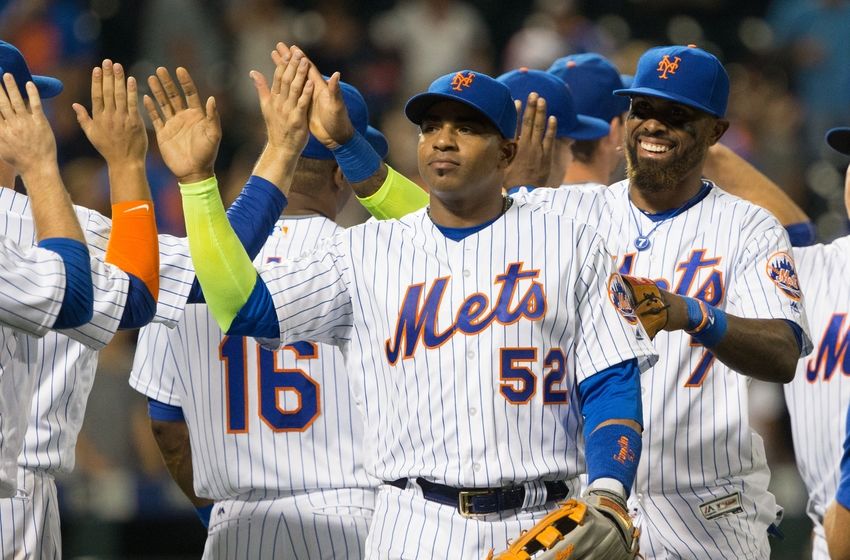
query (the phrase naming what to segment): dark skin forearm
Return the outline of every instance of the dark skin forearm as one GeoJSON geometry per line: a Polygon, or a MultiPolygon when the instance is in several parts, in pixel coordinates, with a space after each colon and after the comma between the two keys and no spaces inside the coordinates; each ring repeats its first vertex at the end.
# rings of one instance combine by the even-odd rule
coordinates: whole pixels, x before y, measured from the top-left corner
{"type": "MultiPolygon", "coordinates": [[[[787,383],[793,380],[800,354],[798,345],[792,329],[785,321],[778,319],[744,319],[727,313],[728,329],[720,343],[709,350],[723,363],[735,371],[759,380],[776,383],[787,383]]],[[[669,304],[667,325],[663,328],[667,331],[685,330],[687,326],[687,309],[681,297],[662,290],[665,302],[669,304]]]]}
{"type": "Polygon", "coordinates": [[[850,510],[838,503],[834,501],[828,507],[823,522],[830,558],[834,560],[850,560],[850,532],[847,531],[847,527],[850,526],[850,510]]]}
{"type": "Polygon", "coordinates": [[[192,459],[188,428],[185,422],[179,421],[163,421],[151,420],[151,428],[155,439],[167,468],[172,477],[186,496],[196,508],[210,505],[214,501],[196,496],[193,486],[192,459]]]}
{"type": "Polygon", "coordinates": [[[386,163],[382,163],[375,173],[364,181],[350,184],[357,197],[362,198],[366,198],[375,194],[383,184],[387,177],[388,172],[386,163]]]}

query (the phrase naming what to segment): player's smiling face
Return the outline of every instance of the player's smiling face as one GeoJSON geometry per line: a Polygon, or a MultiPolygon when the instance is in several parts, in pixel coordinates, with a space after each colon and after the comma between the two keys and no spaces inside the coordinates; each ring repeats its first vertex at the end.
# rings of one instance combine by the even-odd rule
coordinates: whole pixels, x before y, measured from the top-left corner
{"type": "Polygon", "coordinates": [[[646,96],[634,96],[626,123],[626,154],[629,177],[638,188],[652,191],[673,189],[695,177],[699,179],[708,148],[720,138],[728,126],[728,122],[686,105],[659,98],[646,96]]]}
{"type": "Polygon", "coordinates": [[[418,164],[420,174],[435,196],[464,197],[475,196],[475,193],[491,190],[501,193],[501,184],[505,170],[515,152],[515,144],[502,138],[495,126],[480,112],[465,104],[449,100],[436,103],[426,113],[421,123],[418,147],[418,164]]]}

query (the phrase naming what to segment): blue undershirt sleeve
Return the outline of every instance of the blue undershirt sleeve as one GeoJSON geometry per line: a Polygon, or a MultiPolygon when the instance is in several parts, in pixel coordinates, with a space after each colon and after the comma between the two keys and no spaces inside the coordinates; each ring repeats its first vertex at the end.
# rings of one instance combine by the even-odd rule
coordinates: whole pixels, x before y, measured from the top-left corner
{"type": "Polygon", "coordinates": [[[133,274],[128,273],[129,283],[127,298],[126,302],[119,325],[118,329],[135,329],[143,327],[152,321],[156,311],[157,303],[144,282],[133,274]]]}
{"type": "Polygon", "coordinates": [[[174,422],[185,421],[184,415],[181,407],[167,404],[148,397],[148,411],[149,417],[153,420],[169,422],[174,422]]]}
{"type": "Polygon", "coordinates": [[[67,238],[48,238],[39,242],[38,247],[56,252],[62,259],[65,267],[66,287],[60,311],[52,327],[56,329],[62,329],[78,327],[90,321],[93,315],[93,291],[91,266],[89,253],[86,245],[76,240],[67,238]]]}
{"type": "Polygon", "coordinates": [[[280,332],[275,307],[267,286],[258,276],[251,294],[232,322],[227,332],[228,335],[247,336],[265,338],[279,338],[280,332]]]}
{"type": "MultiPolygon", "coordinates": [[[[273,183],[261,177],[252,175],[248,180],[237,198],[226,211],[230,224],[252,261],[261,250],[274,226],[287,204],[287,199],[273,183]]],[[[187,302],[191,304],[196,303],[206,303],[199,282],[195,279],[189,294],[187,302]]]]}
{"type": "Polygon", "coordinates": [[[803,247],[815,244],[816,240],[816,232],[813,224],[809,221],[786,225],[785,228],[789,236],[792,247],[803,247]]]}

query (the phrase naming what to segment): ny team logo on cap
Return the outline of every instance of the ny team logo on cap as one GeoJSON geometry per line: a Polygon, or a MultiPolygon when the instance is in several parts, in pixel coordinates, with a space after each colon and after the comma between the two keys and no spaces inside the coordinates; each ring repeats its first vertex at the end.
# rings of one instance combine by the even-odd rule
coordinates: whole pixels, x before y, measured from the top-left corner
{"type": "Polygon", "coordinates": [[[474,79],[475,74],[469,71],[465,77],[461,72],[457,72],[453,78],[451,84],[453,90],[458,91],[462,91],[462,89],[470,87],[474,79]]]}
{"type": "Polygon", "coordinates": [[[671,61],[669,55],[665,54],[662,59],[658,64],[657,71],[660,72],[659,77],[661,79],[668,79],[667,74],[669,73],[675,75],[678,69],[681,58],[677,56],[671,61]]]}

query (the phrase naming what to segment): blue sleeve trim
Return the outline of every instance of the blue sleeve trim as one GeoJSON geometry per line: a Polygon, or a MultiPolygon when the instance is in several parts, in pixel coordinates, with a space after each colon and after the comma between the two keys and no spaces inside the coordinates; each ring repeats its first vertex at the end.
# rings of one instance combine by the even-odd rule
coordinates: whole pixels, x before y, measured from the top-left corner
{"type": "Polygon", "coordinates": [[[145,283],[133,274],[128,273],[129,281],[129,285],[126,303],[123,312],[118,329],[138,329],[148,324],[153,320],[156,310],[157,304],[145,283]]]}
{"type": "Polygon", "coordinates": [[[274,304],[267,286],[258,276],[255,285],[249,298],[234,319],[227,333],[228,335],[247,336],[267,338],[276,338],[280,337],[280,332],[274,304]]]}
{"type": "MultiPolygon", "coordinates": [[[[227,210],[227,216],[231,226],[251,259],[252,260],[258,255],[278,219],[287,205],[287,199],[279,189],[271,182],[261,177],[252,175],[248,180],[237,198],[227,210]]],[[[199,282],[195,277],[186,302],[192,304],[205,303],[205,299],[199,282]]]]}
{"type": "Polygon", "coordinates": [[[584,433],[586,438],[602,422],[612,419],[626,419],[633,420],[643,427],[642,406],[640,388],[640,372],[637,360],[633,358],[605,369],[579,383],[578,392],[581,413],[584,417],[584,433]]]}
{"type": "Polygon", "coordinates": [[[794,334],[797,344],[798,348],[798,352],[801,352],[803,347],[803,333],[802,329],[796,322],[786,319],[781,319],[784,321],[790,326],[794,334]]]}
{"type": "Polygon", "coordinates": [[[208,504],[210,505],[195,508],[198,516],[202,524],[205,528],[209,528],[210,520],[212,511],[214,504],[208,504]]]}
{"type": "Polygon", "coordinates": [[[78,327],[92,320],[93,312],[93,295],[92,276],[90,258],[87,247],[84,243],[68,238],[50,238],[39,241],[38,246],[56,253],[62,258],[65,267],[66,287],[61,308],[52,328],[61,329],[78,327]]]}
{"type": "Polygon", "coordinates": [[[850,407],[848,407],[845,429],[844,451],[840,465],[840,479],[836,494],[836,501],[845,508],[850,509],[850,407]]]}
{"type": "Polygon", "coordinates": [[[811,221],[804,222],[786,225],[785,228],[789,236],[792,247],[803,247],[815,244],[816,240],[816,229],[811,221]]]}
{"type": "Polygon", "coordinates": [[[148,397],[148,411],[149,417],[153,420],[169,422],[175,422],[186,421],[181,407],[170,405],[148,397]]]}

